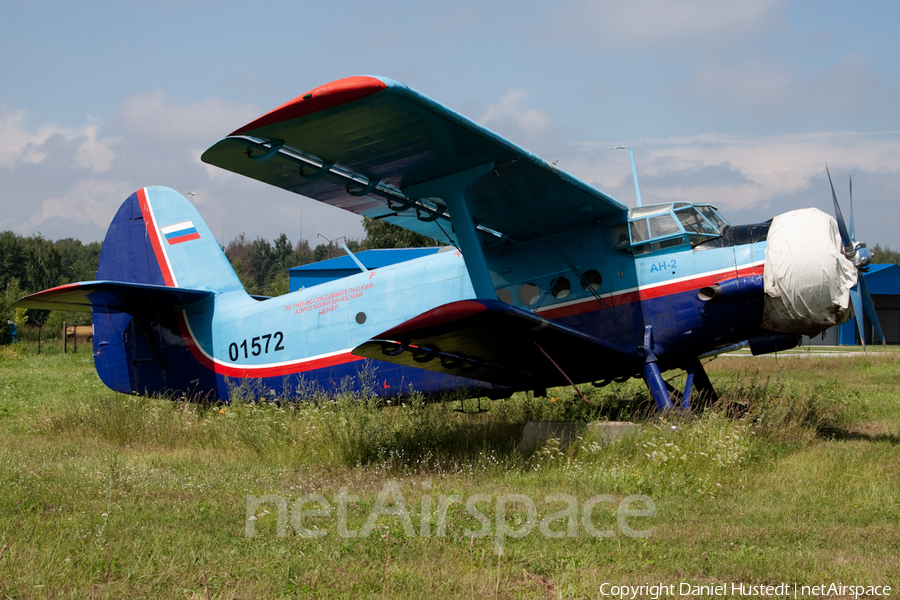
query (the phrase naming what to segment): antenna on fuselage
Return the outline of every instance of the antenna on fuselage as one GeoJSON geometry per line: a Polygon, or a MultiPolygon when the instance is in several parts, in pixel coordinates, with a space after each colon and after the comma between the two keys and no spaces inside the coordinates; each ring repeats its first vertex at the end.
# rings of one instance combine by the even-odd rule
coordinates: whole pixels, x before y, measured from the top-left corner
{"type": "Polygon", "coordinates": [[[346,243],[341,245],[342,248],[349,256],[361,270],[363,272],[370,272],[364,265],[347,246],[346,243]]]}
{"type": "Polygon", "coordinates": [[[621,146],[614,149],[628,149],[630,156],[632,169],[635,188],[636,194],[636,205],[641,208],[642,204],[642,201],[636,169],[633,151],[633,148],[630,146],[621,146]]]}

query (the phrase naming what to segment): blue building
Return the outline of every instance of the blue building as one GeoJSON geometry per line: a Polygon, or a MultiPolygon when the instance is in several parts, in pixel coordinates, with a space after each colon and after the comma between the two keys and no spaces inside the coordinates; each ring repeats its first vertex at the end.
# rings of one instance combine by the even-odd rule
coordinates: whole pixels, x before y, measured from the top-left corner
{"type": "MultiPolygon", "coordinates": [[[[874,264],[869,266],[869,272],[864,274],[887,344],[900,344],[900,265],[892,264],[874,264]]],[[[867,316],[856,315],[846,323],[832,328],[808,340],[804,335],[804,344],[809,343],[815,345],[857,345],[859,336],[855,319],[863,318],[866,345],[872,343],[874,338],[872,326],[867,316]]]]}

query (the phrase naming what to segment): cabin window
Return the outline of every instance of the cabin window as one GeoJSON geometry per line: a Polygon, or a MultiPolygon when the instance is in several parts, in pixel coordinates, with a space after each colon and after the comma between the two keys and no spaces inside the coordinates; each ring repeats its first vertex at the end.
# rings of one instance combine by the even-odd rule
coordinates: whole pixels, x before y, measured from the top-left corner
{"type": "Polygon", "coordinates": [[[500,301],[507,304],[512,304],[513,302],[512,296],[509,290],[504,288],[505,289],[500,289],[496,290],[497,296],[500,301]]]}
{"type": "Polygon", "coordinates": [[[627,247],[630,243],[628,232],[628,224],[626,223],[615,226],[610,230],[614,249],[621,249],[627,247]]]}
{"type": "Polygon", "coordinates": [[[569,295],[571,288],[569,280],[565,277],[560,276],[552,281],[550,287],[550,293],[556,298],[561,299],[566,297],[569,295]]]}
{"type": "Polygon", "coordinates": [[[598,271],[592,269],[587,271],[582,276],[580,282],[584,290],[591,292],[595,292],[599,290],[602,282],[602,278],[598,271]]]}
{"type": "Polygon", "coordinates": [[[647,221],[644,219],[631,222],[631,231],[632,243],[635,243],[645,241],[649,239],[649,234],[648,232],[647,221]]]}
{"type": "Polygon", "coordinates": [[[520,289],[518,295],[520,301],[527,306],[530,306],[536,303],[541,296],[541,292],[537,285],[530,283],[525,283],[520,289]]]}

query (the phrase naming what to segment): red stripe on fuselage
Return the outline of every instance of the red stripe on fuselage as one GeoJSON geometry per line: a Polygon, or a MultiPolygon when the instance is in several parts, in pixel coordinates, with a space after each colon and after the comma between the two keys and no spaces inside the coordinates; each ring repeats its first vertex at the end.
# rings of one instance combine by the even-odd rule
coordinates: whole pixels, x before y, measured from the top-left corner
{"type": "Polygon", "coordinates": [[[549,320],[555,320],[560,318],[583,314],[599,310],[680,293],[694,291],[710,285],[735,278],[763,274],[763,264],[740,268],[736,273],[732,271],[700,275],[694,278],[667,284],[660,284],[602,297],[602,303],[593,298],[588,298],[579,303],[557,308],[551,307],[537,312],[540,316],[549,320]]]}
{"type": "Polygon", "coordinates": [[[274,377],[307,372],[363,360],[365,358],[353,355],[349,352],[319,358],[303,359],[287,364],[272,366],[232,366],[219,363],[210,358],[198,345],[187,323],[183,312],[177,312],[177,319],[181,334],[194,358],[205,367],[219,374],[230,377],[245,378],[255,378],[274,377]]]}

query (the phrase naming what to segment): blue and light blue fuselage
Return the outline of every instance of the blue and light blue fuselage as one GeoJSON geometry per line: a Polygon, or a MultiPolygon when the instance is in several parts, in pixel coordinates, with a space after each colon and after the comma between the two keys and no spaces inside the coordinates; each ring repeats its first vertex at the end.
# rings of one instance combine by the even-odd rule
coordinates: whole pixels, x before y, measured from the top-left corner
{"type": "MultiPolygon", "coordinates": [[[[351,350],[393,327],[437,307],[476,296],[462,255],[452,247],[428,256],[353,275],[266,300],[256,300],[246,293],[214,237],[191,204],[175,191],[152,186],[132,195],[118,211],[104,244],[97,279],[210,291],[208,297],[182,306],[170,306],[151,300],[131,313],[112,311],[94,313],[97,372],[109,387],[126,393],[174,393],[229,399],[237,387],[251,386],[254,392],[277,397],[303,397],[314,391],[366,388],[383,397],[417,392],[432,394],[469,387],[473,394],[499,393],[516,388],[355,356],[351,350]]],[[[744,302],[712,304],[699,299],[697,290],[719,281],[762,272],[766,241],[704,249],[703,243],[691,248],[689,235],[663,249],[643,248],[631,237],[617,249],[610,249],[608,226],[588,227],[547,247],[523,247],[506,273],[491,272],[500,300],[620,346],[642,347],[649,327],[651,349],[661,369],[687,367],[686,357],[747,339],[758,329],[763,307],[761,298],[744,302]],[[552,252],[563,252],[583,276],[581,281],[566,271],[546,269],[542,262],[553,260],[552,252]]],[[[589,380],[605,379],[609,372],[599,363],[589,380]]],[[[632,375],[642,376],[642,363],[635,361],[632,375]]],[[[495,264],[503,258],[488,255],[495,264]]]]}

